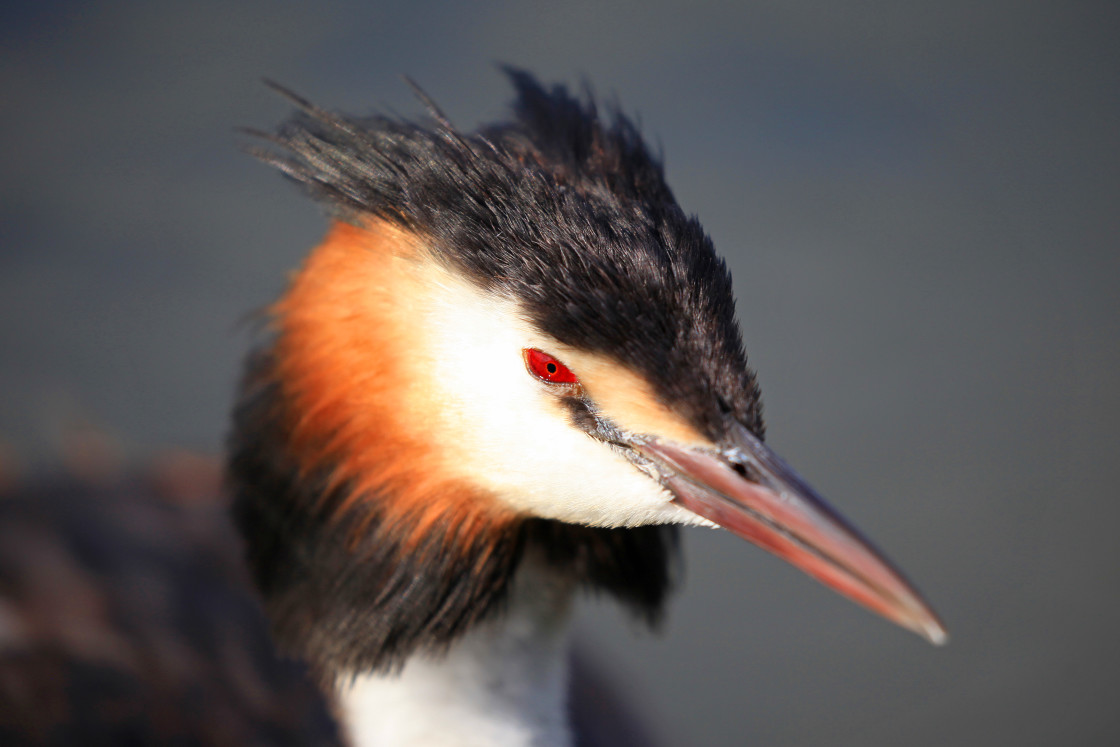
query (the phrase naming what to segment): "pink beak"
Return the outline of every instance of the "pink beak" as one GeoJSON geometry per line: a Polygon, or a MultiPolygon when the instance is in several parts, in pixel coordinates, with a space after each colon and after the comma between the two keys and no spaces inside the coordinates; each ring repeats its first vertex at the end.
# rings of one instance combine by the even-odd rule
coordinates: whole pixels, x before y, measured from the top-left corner
{"type": "Polygon", "coordinates": [[[838,514],[778,456],[760,440],[736,422],[731,446],[720,453],[685,447],[653,439],[634,447],[654,464],[678,504],[791,563],[830,588],[939,646],[949,639],[942,622],[905,578],[867,541],[838,514]]]}

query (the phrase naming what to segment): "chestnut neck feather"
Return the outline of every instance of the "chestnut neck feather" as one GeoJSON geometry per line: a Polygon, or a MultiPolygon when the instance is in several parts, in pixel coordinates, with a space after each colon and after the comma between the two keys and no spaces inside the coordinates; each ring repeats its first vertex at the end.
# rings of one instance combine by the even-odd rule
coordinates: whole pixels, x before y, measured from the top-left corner
{"type": "Polygon", "coordinates": [[[616,529],[582,527],[549,520],[518,518],[469,527],[452,515],[429,523],[420,531],[406,520],[387,521],[392,495],[374,494],[353,501],[350,482],[337,483],[328,464],[310,474],[298,468],[286,433],[289,417],[272,356],[267,351],[252,358],[236,411],[229,469],[235,493],[234,518],[247,541],[249,564],[282,650],[310,661],[324,676],[400,667],[416,651],[440,653],[478,622],[500,612],[511,580],[528,547],[539,548],[548,565],[595,591],[607,591],[652,624],[657,621],[669,588],[676,547],[675,528],[662,526],[616,529]]]}
{"type": "Polygon", "coordinates": [[[441,469],[443,457],[425,435],[424,392],[415,393],[408,338],[400,319],[408,313],[409,268],[419,250],[413,238],[398,229],[338,224],[309,258],[273,311],[277,329],[272,343],[251,357],[241,388],[231,440],[229,471],[235,494],[234,516],[248,544],[249,562],[281,646],[317,666],[325,677],[398,667],[417,650],[439,653],[479,622],[501,611],[512,577],[528,547],[537,547],[548,566],[584,585],[611,592],[651,622],[656,619],[669,586],[675,538],[672,528],[597,529],[520,516],[490,495],[441,469]]]}

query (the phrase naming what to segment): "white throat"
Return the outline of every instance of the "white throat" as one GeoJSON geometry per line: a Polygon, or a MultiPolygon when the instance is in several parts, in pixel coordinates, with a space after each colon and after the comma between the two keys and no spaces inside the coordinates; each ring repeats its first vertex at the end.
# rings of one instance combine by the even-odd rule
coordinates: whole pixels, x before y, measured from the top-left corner
{"type": "Polygon", "coordinates": [[[365,674],[339,681],[341,714],[354,747],[448,746],[465,747],[566,747],[572,743],[567,710],[568,656],[567,637],[574,584],[528,554],[514,578],[506,608],[456,641],[445,655],[419,654],[410,659],[399,673],[365,674]]]}

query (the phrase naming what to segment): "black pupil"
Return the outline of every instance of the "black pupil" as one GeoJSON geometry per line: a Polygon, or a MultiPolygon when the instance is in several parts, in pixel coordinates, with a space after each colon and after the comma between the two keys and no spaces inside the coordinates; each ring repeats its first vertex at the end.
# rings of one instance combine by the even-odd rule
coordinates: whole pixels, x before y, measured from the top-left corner
{"type": "Polygon", "coordinates": [[[546,368],[549,374],[554,374],[557,372],[557,368],[556,363],[550,362],[546,364],[546,368]]]}

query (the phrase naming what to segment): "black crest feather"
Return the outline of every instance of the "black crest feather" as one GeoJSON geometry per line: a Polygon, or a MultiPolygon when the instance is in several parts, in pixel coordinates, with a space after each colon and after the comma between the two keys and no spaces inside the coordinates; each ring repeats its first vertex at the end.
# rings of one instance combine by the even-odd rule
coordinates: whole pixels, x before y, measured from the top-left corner
{"type": "Polygon", "coordinates": [[[560,85],[547,89],[526,72],[506,69],[517,93],[510,122],[489,126],[472,135],[461,135],[432,104],[433,122],[426,124],[380,116],[356,119],[323,110],[280,88],[301,110],[267,141],[277,148],[253,152],[306,186],[314,196],[343,216],[374,216],[425,236],[446,260],[487,288],[518,299],[541,330],[574,347],[605,353],[643,373],[660,392],[710,437],[721,437],[727,411],[761,436],[763,427],[756,380],[748,368],[735,315],[730,275],[697,220],[684,214],[666,183],[661,162],[648,150],[634,122],[616,110],[603,117],[590,92],[578,99],[560,85]]]}

